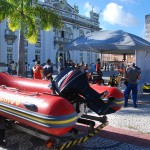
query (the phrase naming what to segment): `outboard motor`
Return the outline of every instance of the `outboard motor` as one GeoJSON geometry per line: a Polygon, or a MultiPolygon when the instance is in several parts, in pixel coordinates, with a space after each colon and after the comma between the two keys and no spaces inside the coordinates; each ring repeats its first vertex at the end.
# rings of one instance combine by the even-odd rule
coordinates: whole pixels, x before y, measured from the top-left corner
{"type": "Polygon", "coordinates": [[[52,82],[53,87],[59,95],[67,99],[73,103],[78,103],[76,104],[82,103],[86,103],[88,107],[96,113],[100,115],[104,115],[108,109],[109,102],[107,103],[102,100],[102,96],[105,94],[107,94],[107,92],[101,93],[101,94],[97,92],[89,86],[88,79],[87,80],[86,74],[76,69],[72,68],[68,68],[64,70],[59,74],[56,77],[52,82]]]}

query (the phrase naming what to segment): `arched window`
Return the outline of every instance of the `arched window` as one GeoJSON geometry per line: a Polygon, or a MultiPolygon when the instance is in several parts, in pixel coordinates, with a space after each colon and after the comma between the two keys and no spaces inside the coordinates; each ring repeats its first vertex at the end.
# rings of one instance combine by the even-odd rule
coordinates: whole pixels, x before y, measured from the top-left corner
{"type": "Polygon", "coordinates": [[[46,0],[43,2],[47,3],[51,3],[51,0],[46,0]]]}
{"type": "Polygon", "coordinates": [[[67,27],[65,24],[64,26],[59,32],[59,37],[64,38],[68,35],[66,35],[67,27]]]}
{"type": "Polygon", "coordinates": [[[66,61],[64,60],[70,60],[70,54],[68,50],[66,51],[62,51],[64,50],[60,48],[60,50],[59,48],[56,54],[56,65],[58,68],[58,58],[60,55],[61,54],[63,58],[64,62],[66,61]]]}
{"type": "Polygon", "coordinates": [[[90,31],[87,31],[86,34],[90,33],[90,31]]]}
{"type": "Polygon", "coordinates": [[[67,38],[72,39],[73,39],[73,32],[71,28],[69,26],[67,30],[67,36],[68,34],[67,38]]]}
{"type": "Polygon", "coordinates": [[[79,31],[79,36],[85,35],[84,34],[84,32],[81,28],[79,31]]]}

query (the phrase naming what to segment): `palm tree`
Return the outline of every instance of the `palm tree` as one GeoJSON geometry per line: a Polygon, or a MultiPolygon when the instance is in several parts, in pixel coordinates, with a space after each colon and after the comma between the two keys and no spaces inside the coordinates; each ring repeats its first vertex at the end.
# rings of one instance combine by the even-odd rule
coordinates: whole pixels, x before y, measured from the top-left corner
{"type": "Polygon", "coordinates": [[[5,21],[3,20],[7,19],[9,29],[14,32],[14,31],[19,30],[20,36],[19,34],[19,39],[18,58],[18,67],[17,74],[21,76],[24,76],[25,72],[25,56],[24,39],[26,39],[29,43],[34,44],[38,41],[37,40],[39,32],[39,27],[43,30],[48,31],[53,27],[57,29],[57,28],[61,28],[63,24],[61,19],[59,15],[57,15],[55,11],[48,8],[45,8],[40,5],[38,5],[38,0],[34,0],[34,4],[33,5],[32,0],[0,0],[0,21],[5,21]]]}

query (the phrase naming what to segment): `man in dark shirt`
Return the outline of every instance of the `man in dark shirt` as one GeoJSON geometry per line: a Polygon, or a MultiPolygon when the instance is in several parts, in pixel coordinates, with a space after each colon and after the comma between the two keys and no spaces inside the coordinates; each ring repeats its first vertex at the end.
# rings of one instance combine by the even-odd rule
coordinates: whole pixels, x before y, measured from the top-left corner
{"type": "Polygon", "coordinates": [[[135,67],[135,63],[133,63],[131,67],[128,67],[127,71],[126,69],[126,74],[125,76],[127,80],[128,85],[127,83],[125,91],[124,93],[125,99],[125,105],[123,106],[127,107],[128,103],[128,100],[131,90],[132,92],[133,105],[136,109],[137,105],[137,95],[138,91],[137,87],[138,85],[138,81],[140,78],[140,73],[141,73],[140,69],[136,66],[135,67]]]}
{"type": "Polygon", "coordinates": [[[51,80],[52,81],[53,77],[52,79],[53,71],[53,67],[51,63],[51,61],[52,60],[48,59],[46,64],[43,68],[43,73],[46,80],[51,80]]]}

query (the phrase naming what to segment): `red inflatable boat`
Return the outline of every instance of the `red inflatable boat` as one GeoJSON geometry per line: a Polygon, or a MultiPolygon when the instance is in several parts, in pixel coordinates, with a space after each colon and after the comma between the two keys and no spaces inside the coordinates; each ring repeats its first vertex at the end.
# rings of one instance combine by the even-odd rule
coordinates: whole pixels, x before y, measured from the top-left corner
{"type": "Polygon", "coordinates": [[[81,104],[85,106],[92,110],[99,115],[104,115],[115,112],[120,109],[123,105],[124,101],[124,97],[121,91],[114,87],[101,86],[94,84],[89,84],[86,79],[86,75],[80,71],[69,68],[57,75],[55,79],[50,83],[49,81],[32,79],[15,76],[12,76],[6,73],[0,73],[0,114],[5,117],[19,122],[19,123],[35,128],[44,132],[52,135],[59,136],[64,134],[68,132],[73,128],[77,121],[79,117],[79,113],[84,113],[84,111],[81,111],[81,104]],[[55,96],[52,92],[56,92],[55,96]]]}

